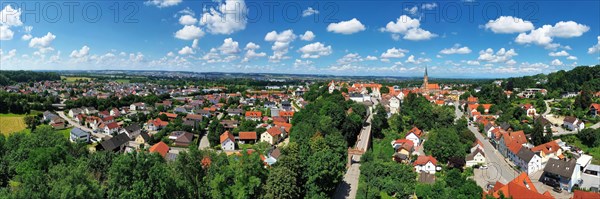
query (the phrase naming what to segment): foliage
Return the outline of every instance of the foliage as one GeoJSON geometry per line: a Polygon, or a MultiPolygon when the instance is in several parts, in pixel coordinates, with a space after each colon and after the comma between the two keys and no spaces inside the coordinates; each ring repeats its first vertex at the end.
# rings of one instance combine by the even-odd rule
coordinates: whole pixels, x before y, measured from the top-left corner
{"type": "Polygon", "coordinates": [[[22,71],[24,70],[16,71],[9,71],[4,70],[0,71],[0,86],[10,85],[15,83],[18,82],[36,82],[50,80],[48,81],[60,80],[60,75],[56,73],[52,72],[44,72],[22,71]]]}
{"type": "Polygon", "coordinates": [[[452,157],[460,157],[464,158],[466,154],[466,150],[469,146],[462,143],[460,138],[456,129],[450,128],[443,128],[434,130],[429,133],[429,138],[424,144],[424,148],[426,152],[436,158],[439,162],[444,163],[448,161],[452,157]]]}

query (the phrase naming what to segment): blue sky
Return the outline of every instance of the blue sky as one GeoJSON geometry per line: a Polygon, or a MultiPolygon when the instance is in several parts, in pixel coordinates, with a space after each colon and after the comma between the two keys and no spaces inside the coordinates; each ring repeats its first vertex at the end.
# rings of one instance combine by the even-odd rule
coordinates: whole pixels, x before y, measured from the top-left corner
{"type": "Polygon", "coordinates": [[[233,0],[211,1],[151,0],[147,1],[23,1],[3,1],[0,5],[2,9],[0,29],[1,70],[25,69],[88,70],[114,69],[240,72],[253,72],[352,75],[421,76],[426,65],[431,77],[497,77],[520,76],[573,68],[574,66],[598,64],[600,59],[600,1],[550,1],[528,2],[484,1],[255,1],[233,0]]]}

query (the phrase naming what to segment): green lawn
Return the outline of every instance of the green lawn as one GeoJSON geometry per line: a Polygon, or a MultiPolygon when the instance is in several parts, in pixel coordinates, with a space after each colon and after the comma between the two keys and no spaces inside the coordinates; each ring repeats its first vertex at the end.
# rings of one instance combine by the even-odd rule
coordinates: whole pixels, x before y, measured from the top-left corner
{"type": "Polygon", "coordinates": [[[0,114],[0,134],[7,135],[11,134],[12,133],[21,131],[26,129],[26,125],[23,118],[25,117],[25,115],[19,114],[0,114]]]}
{"type": "Polygon", "coordinates": [[[69,139],[70,135],[70,132],[72,128],[65,128],[67,129],[57,130],[57,132],[58,132],[64,136],[65,138],[69,139]]]}
{"type": "Polygon", "coordinates": [[[591,148],[581,143],[581,141],[574,135],[566,135],[568,136],[563,136],[561,137],[562,141],[563,141],[571,145],[573,145],[581,149],[587,154],[592,156],[593,158],[592,163],[595,164],[600,164],[600,146],[595,147],[591,148]]]}

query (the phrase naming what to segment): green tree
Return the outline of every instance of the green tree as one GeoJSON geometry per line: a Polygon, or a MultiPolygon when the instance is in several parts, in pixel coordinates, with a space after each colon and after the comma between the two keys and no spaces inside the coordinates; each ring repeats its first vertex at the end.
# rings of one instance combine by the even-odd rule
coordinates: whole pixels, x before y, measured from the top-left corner
{"type": "Polygon", "coordinates": [[[386,94],[390,92],[390,91],[389,87],[385,86],[382,86],[380,89],[380,93],[382,94],[386,94]]]}
{"type": "Polygon", "coordinates": [[[424,148],[427,153],[435,157],[438,161],[443,162],[447,162],[450,157],[464,157],[466,154],[465,147],[462,143],[455,128],[443,128],[441,129],[436,129],[429,133],[429,140],[424,143],[424,148]]]}
{"type": "Polygon", "coordinates": [[[300,192],[299,187],[297,184],[297,173],[293,171],[286,167],[280,166],[274,168],[271,170],[265,186],[264,185],[264,190],[265,196],[264,194],[263,198],[268,199],[291,198],[290,199],[300,198],[300,192]]]}
{"type": "Polygon", "coordinates": [[[24,117],[24,121],[27,127],[27,128],[31,129],[32,132],[35,131],[36,127],[37,126],[39,122],[37,118],[36,117],[31,115],[28,115],[24,117]]]}

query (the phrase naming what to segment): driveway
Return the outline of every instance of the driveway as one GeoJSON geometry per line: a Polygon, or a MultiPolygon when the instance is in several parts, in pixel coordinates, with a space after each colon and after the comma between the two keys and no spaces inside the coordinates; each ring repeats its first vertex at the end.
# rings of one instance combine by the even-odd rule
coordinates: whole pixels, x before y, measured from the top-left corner
{"type": "Polygon", "coordinates": [[[201,140],[200,140],[198,149],[201,150],[210,148],[210,144],[207,137],[207,133],[204,133],[201,138],[201,140]]]}
{"type": "Polygon", "coordinates": [[[360,173],[360,163],[354,163],[349,167],[345,175],[344,176],[343,180],[338,186],[335,193],[333,198],[336,199],[342,199],[346,198],[348,199],[352,199],[356,198],[360,173]]]}

